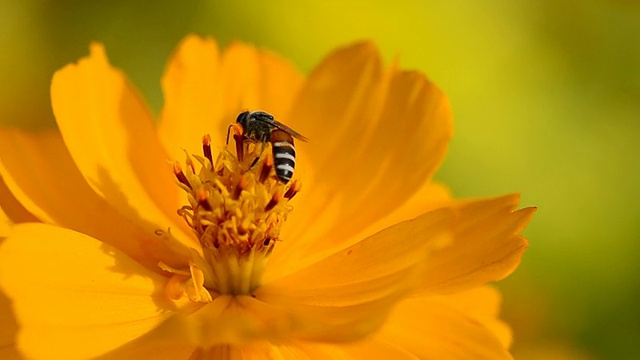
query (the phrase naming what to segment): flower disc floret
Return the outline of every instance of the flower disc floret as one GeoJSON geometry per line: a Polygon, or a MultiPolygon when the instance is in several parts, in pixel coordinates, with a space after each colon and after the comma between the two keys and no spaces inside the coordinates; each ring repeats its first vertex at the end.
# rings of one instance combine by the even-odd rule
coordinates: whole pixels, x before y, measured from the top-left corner
{"type": "Polygon", "coordinates": [[[178,213],[192,229],[200,242],[202,253],[196,252],[192,254],[190,271],[163,268],[187,279],[185,285],[172,288],[172,297],[180,297],[184,290],[193,301],[208,302],[212,299],[204,291],[222,294],[250,294],[259,287],[261,278],[269,256],[279,240],[280,230],[292,208],[289,202],[300,188],[299,181],[294,181],[288,186],[281,183],[273,173],[273,160],[268,151],[263,150],[271,144],[249,143],[235,136],[237,155],[223,148],[213,160],[210,135],[204,135],[203,140],[203,156],[186,154],[186,172],[178,161],[174,165],[174,171],[180,187],[187,193],[188,204],[179,209],[178,213]]]}

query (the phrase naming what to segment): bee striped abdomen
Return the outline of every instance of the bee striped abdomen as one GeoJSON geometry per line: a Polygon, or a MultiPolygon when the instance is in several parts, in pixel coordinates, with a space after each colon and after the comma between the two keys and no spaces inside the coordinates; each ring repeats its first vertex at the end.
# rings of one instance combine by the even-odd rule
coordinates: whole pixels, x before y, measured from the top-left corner
{"type": "Polygon", "coordinates": [[[284,131],[278,130],[274,130],[271,134],[271,141],[275,167],[275,171],[278,178],[285,184],[291,180],[294,172],[296,161],[296,155],[292,137],[284,131]]]}

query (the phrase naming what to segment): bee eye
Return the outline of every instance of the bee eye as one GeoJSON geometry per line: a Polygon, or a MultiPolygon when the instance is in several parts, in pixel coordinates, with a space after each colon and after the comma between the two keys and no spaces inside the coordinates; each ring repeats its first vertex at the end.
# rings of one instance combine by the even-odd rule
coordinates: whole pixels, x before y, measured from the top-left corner
{"type": "Polygon", "coordinates": [[[244,119],[248,116],[249,112],[250,111],[245,111],[241,113],[237,116],[236,122],[241,123],[242,123],[244,119]]]}

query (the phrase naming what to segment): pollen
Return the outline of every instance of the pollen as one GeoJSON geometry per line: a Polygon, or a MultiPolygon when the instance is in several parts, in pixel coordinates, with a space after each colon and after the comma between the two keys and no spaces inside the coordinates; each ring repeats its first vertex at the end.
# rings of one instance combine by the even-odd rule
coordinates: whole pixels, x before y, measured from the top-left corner
{"type": "Polygon", "coordinates": [[[274,172],[273,158],[264,149],[271,144],[247,142],[234,131],[235,153],[223,148],[214,160],[210,135],[205,135],[202,140],[203,155],[186,155],[186,172],[177,161],[173,166],[178,186],[187,194],[188,204],[179,209],[178,213],[191,228],[199,240],[202,251],[193,250],[189,269],[173,269],[162,263],[161,269],[172,274],[166,290],[168,295],[173,299],[185,296],[196,302],[209,302],[212,298],[211,294],[250,294],[259,287],[263,272],[270,254],[279,241],[281,228],[292,209],[289,202],[301,187],[299,180],[295,180],[288,185],[281,183],[274,172]]]}

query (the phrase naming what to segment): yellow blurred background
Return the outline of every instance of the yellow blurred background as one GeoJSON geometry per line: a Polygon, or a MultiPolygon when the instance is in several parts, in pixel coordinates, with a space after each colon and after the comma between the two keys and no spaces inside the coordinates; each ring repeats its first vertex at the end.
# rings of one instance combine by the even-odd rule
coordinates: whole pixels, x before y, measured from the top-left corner
{"type": "Polygon", "coordinates": [[[525,234],[532,242],[520,269],[500,285],[505,295],[504,316],[515,329],[514,354],[519,359],[640,359],[640,191],[640,158],[640,3],[632,0],[529,0],[498,0],[490,2],[448,1],[319,1],[312,3],[291,0],[229,1],[36,1],[0,1],[0,123],[25,127],[53,126],[48,94],[50,77],[55,70],[87,54],[89,41],[103,41],[113,64],[123,69],[144,94],[156,114],[163,103],[159,80],[171,51],[185,34],[193,32],[214,36],[224,44],[236,38],[271,49],[294,61],[306,73],[332,48],[359,39],[374,39],[389,62],[398,55],[402,67],[422,70],[449,95],[454,111],[456,132],[447,160],[436,177],[450,186],[457,197],[483,196],[522,192],[522,206],[537,205],[540,209],[525,234]]]}

